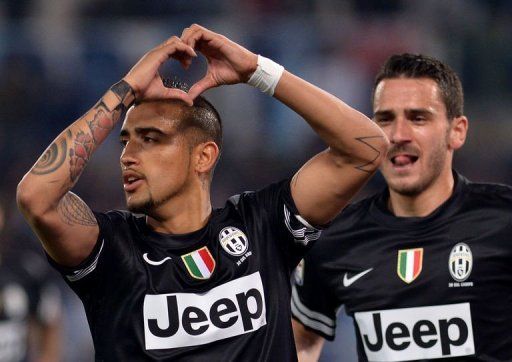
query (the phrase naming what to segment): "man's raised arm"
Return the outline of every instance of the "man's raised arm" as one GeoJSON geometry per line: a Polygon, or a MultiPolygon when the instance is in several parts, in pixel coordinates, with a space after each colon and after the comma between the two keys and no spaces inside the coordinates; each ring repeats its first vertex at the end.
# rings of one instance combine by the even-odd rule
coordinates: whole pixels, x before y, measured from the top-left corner
{"type": "Polygon", "coordinates": [[[377,169],[387,150],[388,141],[381,129],[368,118],[329,93],[286,71],[282,67],[268,59],[258,56],[223,36],[197,25],[184,29],[181,39],[187,44],[203,53],[208,60],[208,69],[205,77],[192,86],[188,94],[193,98],[207,89],[221,85],[247,82],[268,94],[273,96],[302,116],[325,142],[329,148],[313,158],[300,169],[294,177],[291,185],[292,195],[301,216],[314,225],[324,225],[336,216],[352,197],[377,169]]]}
{"type": "Polygon", "coordinates": [[[106,138],[126,108],[136,100],[172,98],[179,98],[189,104],[192,102],[186,93],[178,90],[165,88],[158,73],[159,66],[170,58],[176,58],[186,67],[196,55],[193,49],[185,44],[177,37],[173,37],[147,53],[141,59],[122,80],[110,88],[95,106],[61,133],[46,150],[31,169],[20,182],[17,189],[17,200],[20,209],[41,240],[48,254],[55,260],[63,265],[76,266],[89,255],[95,246],[99,231],[95,218],[88,206],[76,195],[70,192],[96,149],[106,138]]]}
{"type": "Polygon", "coordinates": [[[314,225],[324,225],[335,217],[378,168],[387,151],[388,141],[381,129],[370,119],[327,92],[284,70],[273,95],[304,118],[328,146],[326,150],[313,157],[295,174],[291,183],[292,195],[301,216],[314,225]]]}

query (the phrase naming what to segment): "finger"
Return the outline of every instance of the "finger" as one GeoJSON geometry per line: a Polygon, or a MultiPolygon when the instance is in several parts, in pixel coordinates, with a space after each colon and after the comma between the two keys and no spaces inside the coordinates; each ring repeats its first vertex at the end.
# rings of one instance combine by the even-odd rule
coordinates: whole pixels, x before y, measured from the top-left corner
{"type": "Polygon", "coordinates": [[[199,40],[203,40],[208,41],[214,38],[217,34],[197,24],[193,24],[189,29],[185,31],[181,38],[182,41],[187,44],[193,48],[195,48],[196,44],[199,40]]]}
{"type": "Polygon", "coordinates": [[[186,27],[182,32],[181,36],[180,37],[181,40],[183,40],[183,39],[190,30],[190,27],[186,27]]]}
{"type": "Polygon", "coordinates": [[[188,93],[189,97],[193,100],[194,99],[205,91],[216,86],[216,85],[215,81],[211,78],[212,77],[208,75],[203,78],[194,84],[190,89],[188,93]]]}
{"type": "Polygon", "coordinates": [[[181,39],[178,37],[174,35],[175,36],[172,36],[165,41],[162,45],[165,45],[176,42],[181,42],[181,39]]]}
{"type": "Polygon", "coordinates": [[[193,48],[183,42],[182,41],[181,39],[176,36],[172,36],[153,50],[154,52],[159,53],[164,52],[171,53],[176,50],[189,52],[190,56],[197,56],[193,48]]]}
{"type": "Polygon", "coordinates": [[[185,53],[192,57],[197,57],[197,54],[193,48],[180,40],[179,42],[173,42],[163,47],[163,50],[168,52],[169,56],[175,53],[185,53]]]}
{"type": "Polygon", "coordinates": [[[195,47],[195,44],[198,38],[200,38],[201,30],[196,28],[187,28],[183,33],[181,38],[182,42],[188,45],[193,48],[195,47]]]}
{"type": "Polygon", "coordinates": [[[180,41],[181,42],[172,42],[160,48],[155,50],[155,56],[158,57],[158,61],[162,64],[170,58],[178,59],[179,58],[193,58],[197,57],[197,53],[189,46],[180,41]]]}
{"type": "Polygon", "coordinates": [[[165,98],[170,99],[177,99],[182,101],[186,103],[187,105],[192,106],[193,104],[193,98],[186,92],[182,90],[174,88],[166,88],[164,95],[165,98]]]}
{"type": "Polygon", "coordinates": [[[189,54],[182,52],[177,52],[170,56],[174,59],[178,60],[185,69],[188,69],[192,62],[192,58],[193,59],[189,54]]]}

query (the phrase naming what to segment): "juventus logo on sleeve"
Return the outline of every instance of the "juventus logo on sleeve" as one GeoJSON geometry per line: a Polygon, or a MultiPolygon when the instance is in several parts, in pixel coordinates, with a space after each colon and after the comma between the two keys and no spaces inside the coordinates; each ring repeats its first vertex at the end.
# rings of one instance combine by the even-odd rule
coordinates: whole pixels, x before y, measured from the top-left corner
{"type": "Polygon", "coordinates": [[[317,229],[311,225],[304,219],[299,215],[292,215],[285,204],[284,207],[284,218],[285,224],[287,228],[294,238],[296,243],[299,243],[303,245],[307,245],[310,242],[318,239],[321,234],[321,230],[317,229]]]}

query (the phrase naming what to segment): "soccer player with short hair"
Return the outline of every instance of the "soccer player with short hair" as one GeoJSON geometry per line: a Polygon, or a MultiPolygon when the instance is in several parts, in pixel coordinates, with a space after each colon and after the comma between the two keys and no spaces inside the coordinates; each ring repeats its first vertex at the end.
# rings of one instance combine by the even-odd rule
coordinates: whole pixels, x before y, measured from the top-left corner
{"type": "Polygon", "coordinates": [[[82,300],[91,330],[98,360],[271,361],[297,360],[290,319],[290,273],[319,235],[321,226],[330,222],[379,165],[388,144],[385,135],[373,122],[332,95],[293,75],[271,60],[258,56],[223,36],[194,24],[179,37],[173,37],[145,54],[123,79],[109,90],[93,108],[59,135],[20,183],[17,194],[19,206],[42,241],[51,261],[82,300]],[[330,147],[311,159],[291,178],[258,190],[231,197],[223,208],[212,209],[210,198],[211,177],[219,156],[222,141],[220,117],[212,105],[200,96],[205,90],[222,85],[246,82],[273,96],[302,116],[330,147]],[[107,136],[125,108],[129,108],[120,135],[123,149],[120,159],[128,211],[93,213],[81,199],[70,191],[97,147],[107,136]],[[171,58],[188,68],[198,51],[208,60],[207,74],[186,92],[165,87],[158,73],[159,67],[171,58]]]}
{"type": "Polygon", "coordinates": [[[292,307],[294,330],[300,361],[317,360],[325,339],[334,340],[337,310],[343,305],[355,322],[359,360],[364,361],[400,361],[442,359],[465,361],[512,361],[512,314],[509,309],[512,304],[512,244],[509,239],[512,232],[512,190],[509,186],[471,182],[451,168],[453,155],[465,142],[469,122],[463,114],[463,90],[457,75],[445,64],[428,56],[403,54],[390,57],[376,78],[373,97],[374,119],[390,139],[391,146],[380,168],[389,187],[382,192],[347,207],[322,236],[322,240],[306,257],[296,274],[292,294],[292,307]]]}

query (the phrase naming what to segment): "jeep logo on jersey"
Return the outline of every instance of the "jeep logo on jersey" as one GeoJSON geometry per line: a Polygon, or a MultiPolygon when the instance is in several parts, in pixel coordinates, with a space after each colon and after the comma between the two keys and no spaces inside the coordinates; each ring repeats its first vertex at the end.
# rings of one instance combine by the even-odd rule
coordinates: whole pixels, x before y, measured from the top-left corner
{"type": "Polygon", "coordinates": [[[368,361],[404,361],[430,359],[471,355],[475,353],[470,306],[469,302],[457,304],[363,312],[355,312],[355,317],[368,361]]]}
{"type": "Polygon", "coordinates": [[[147,350],[175,348],[206,344],[219,340],[255,331],[266,325],[266,309],[264,292],[260,274],[257,272],[231,281],[216,287],[204,293],[181,293],[150,295],[145,296],[143,309],[145,344],[147,350]]]}
{"type": "Polygon", "coordinates": [[[472,270],[473,259],[471,250],[467,244],[463,243],[457,243],[452,249],[449,258],[449,270],[452,277],[458,282],[462,282],[466,280],[469,276],[472,270]]]}
{"type": "Polygon", "coordinates": [[[422,270],[423,248],[417,248],[415,249],[406,249],[398,251],[397,266],[397,273],[400,278],[405,282],[410,283],[418,277],[422,270]]]}
{"type": "Polygon", "coordinates": [[[235,256],[239,256],[243,254],[247,251],[248,245],[248,239],[242,231],[237,228],[233,227],[224,227],[219,234],[219,240],[223,249],[231,255],[235,256]]]}

